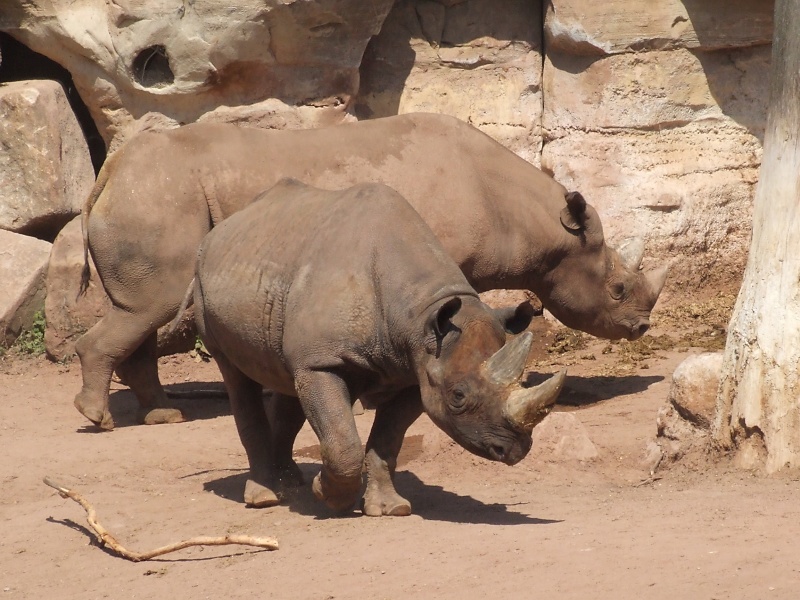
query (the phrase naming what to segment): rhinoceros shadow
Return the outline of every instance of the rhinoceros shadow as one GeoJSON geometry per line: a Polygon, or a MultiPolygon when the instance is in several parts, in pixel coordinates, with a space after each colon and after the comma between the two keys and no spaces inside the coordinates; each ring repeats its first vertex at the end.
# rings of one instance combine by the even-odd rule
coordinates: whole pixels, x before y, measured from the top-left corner
{"type": "MultiPolygon", "coordinates": [[[[425,520],[494,525],[552,524],[562,522],[559,520],[535,517],[512,509],[514,505],[497,503],[487,504],[469,496],[446,490],[440,486],[428,484],[409,471],[398,471],[395,480],[398,491],[411,501],[413,514],[425,520]]],[[[358,517],[363,516],[357,504],[354,510],[345,514],[335,514],[313,496],[310,483],[320,469],[320,463],[298,462],[307,483],[290,493],[282,503],[292,512],[318,519],[358,517]]],[[[243,503],[243,492],[248,473],[245,471],[208,481],[203,484],[204,490],[233,501],[243,503]]]]}
{"type": "MultiPolygon", "coordinates": [[[[221,382],[189,382],[180,384],[173,384],[165,386],[168,396],[168,406],[179,409],[188,421],[210,419],[231,414],[229,401],[224,386],[221,382]]],[[[131,390],[126,387],[120,389],[112,390],[109,396],[109,408],[113,416],[116,428],[140,425],[139,414],[139,404],[131,390]]],[[[79,431],[88,433],[100,431],[96,428],[88,425],[79,431]]]]}
{"type": "MultiPolygon", "coordinates": [[[[556,405],[572,407],[585,407],[606,401],[616,397],[640,393],[644,391],[652,385],[664,380],[663,376],[658,375],[646,376],[635,375],[623,376],[573,376],[568,374],[563,388],[556,405]]],[[[551,376],[549,374],[529,373],[526,377],[525,385],[533,386],[539,384],[551,376]]]]}

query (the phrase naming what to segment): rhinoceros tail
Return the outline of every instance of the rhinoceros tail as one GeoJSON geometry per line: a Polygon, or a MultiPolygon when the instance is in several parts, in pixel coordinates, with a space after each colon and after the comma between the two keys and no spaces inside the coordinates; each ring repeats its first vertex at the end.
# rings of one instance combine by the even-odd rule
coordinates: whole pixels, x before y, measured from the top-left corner
{"type": "Polygon", "coordinates": [[[96,181],[90,193],[84,202],[81,213],[81,222],[83,246],[83,254],[84,262],[81,274],[81,279],[77,297],[80,298],[88,289],[90,277],[89,254],[88,224],[90,214],[97,200],[103,191],[108,181],[112,167],[116,155],[112,154],[106,160],[101,168],[96,181]]]}
{"type": "Polygon", "coordinates": [[[176,315],[174,319],[170,323],[168,327],[168,333],[171,334],[176,330],[180,323],[185,312],[193,302],[194,295],[193,295],[195,280],[194,277],[189,285],[176,315]]]}

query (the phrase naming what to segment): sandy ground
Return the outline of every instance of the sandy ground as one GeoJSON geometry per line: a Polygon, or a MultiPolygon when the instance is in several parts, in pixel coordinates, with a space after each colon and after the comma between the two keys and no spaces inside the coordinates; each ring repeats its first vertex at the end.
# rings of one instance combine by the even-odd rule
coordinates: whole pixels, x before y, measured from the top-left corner
{"type": "MultiPolygon", "coordinates": [[[[583,461],[534,452],[514,468],[490,463],[452,446],[425,417],[409,431],[401,458],[397,489],[411,500],[414,514],[404,518],[332,517],[305,486],[287,504],[268,510],[246,509],[241,500],[246,461],[224,398],[176,400],[191,420],[180,425],[137,426],[134,400],[121,384],[113,386],[112,407],[118,427],[112,433],[97,433],[71,405],[80,381],[79,365],[56,365],[41,359],[6,358],[0,365],[0,525],[0,599],[136,598],[201,599],[270,597],[295,599],[498,598],[730,599],[741,598],[800,598],[800,483],[790,475],[766,478],[728,468],[723,461],[703,468],[679,466],[657,473],[662,478],[642,484],[649,474],[642,462],[648,442],[654,439],[656,410],[664,403],[674,367],[696,348],[661,351],[617,375],[612,367],[622,356],[618,348],[603,355],[605,344],[596,341],[579,350],[548,360],[571,363],[563,410],[577,415],[597,448],[599,457],[583,461]],[[85,495],[96,507],[100,521],[126,546],[138,552],[198,535],[251,534],[277,537],[281,549],[272,552],[241,547],[191,548],[141,564],[124,561],[93,542],[82,508],[41,483],[50,474],[85,495]]],[[[220,388],[217,367],[182,356],[161,359],[162,379],[173,390],[220,388]]],[[[296,452],[308,481],[319,470],[318,445],[308,427],[299,437],[296,452]]],[[[373,416],[369,411],[356,418],[364,440],[373,416]]]]}

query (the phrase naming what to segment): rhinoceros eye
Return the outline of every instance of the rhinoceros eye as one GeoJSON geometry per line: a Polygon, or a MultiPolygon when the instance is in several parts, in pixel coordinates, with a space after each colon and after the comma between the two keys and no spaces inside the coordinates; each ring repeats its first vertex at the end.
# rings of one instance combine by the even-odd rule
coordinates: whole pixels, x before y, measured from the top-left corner
{"type": "Polygon", "coordinates": [[[451,392],[449,400],[449,404],[452,411],[457,414],[464,411],[467,405],[467,398],[465,393],[462,389],[456,388],[451,392]]]}
{"type": "Polygon", "coordinates": [[[614,300],[618,300],[622,299],[625,294],[625,286],[623,282],[616,282],[610,286],[609,292],[611,296],[614,300]]]}

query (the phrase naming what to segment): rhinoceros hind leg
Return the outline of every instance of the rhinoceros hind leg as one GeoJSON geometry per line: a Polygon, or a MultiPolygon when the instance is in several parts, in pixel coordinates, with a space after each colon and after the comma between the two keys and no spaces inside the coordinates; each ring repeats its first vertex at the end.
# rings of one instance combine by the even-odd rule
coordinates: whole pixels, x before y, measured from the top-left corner
{"type": "Polygon", "coordinates": [[[74,401],[75,407],[91,421],[103,429],[110,430],[114,428],[114,423],[108,408],[109,390],[112,373],[133,350],[137,349],[150,333],[151,315],[136,315],[113,305],[105,316],[80,338],[76,344],[76,350],[81,364],[82,386],[74,401]]]}
{"type": "Polygon", "coordinates": [[[396,492],[394,485],[394,475],[398,457],[405,433],[412,423],[420,416],[423,410],[418,387],[405,390],[377,407],[372,429],[367,443],[364,467],[367,474],[367,485],[362,504],[362,511],[369,516],[406,516],[411,514],[411,503],[396,492]]]}
{"type": "Polygon", "coordinates": [[[272,447],[275,468],[278,474],[282,486],[286,488],[297,488],[304,484],[303,474],[292,456],[293,445],[298,434],[306,420],[301,404],[297,398],[273,392],[265,402],[266,410],[272,433],[272,447]]]}
{"type": "Polygon", "coordinates": [[[167,407],[168,401],[158,376],[157,359],[157,332],[150,333],[141,345],[116,368],[117,373],[124,382],[136,396],[140,404],[139,421],[147,425],[177,423],[185,421],[183,414],[177,409],[167,407]]]}

